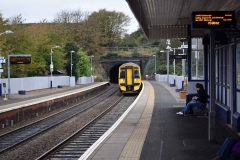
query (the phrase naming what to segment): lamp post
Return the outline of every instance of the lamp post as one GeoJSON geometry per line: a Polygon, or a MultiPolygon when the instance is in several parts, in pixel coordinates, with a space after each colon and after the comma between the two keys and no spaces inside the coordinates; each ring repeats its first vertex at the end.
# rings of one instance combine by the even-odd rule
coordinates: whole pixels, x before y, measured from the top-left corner
{"type": "Polygon", "coordinates": [[[92,59],[94,56],[92,54],[91,59],[91,77],[92,75],[92,59]]]}
{"type": "MultiPolygon", "coordinates": [[[[1,83],[1,72],[3,72],[3,70],[2,70],[2,64],[3,62],[2,61],[4,60],[4,57],[1,57],[1,52],[0,52],[0,96],[2,96],[2,83],[1,83]]],[[[4,34],[13,34],[13,32],[11,30],[6,30],[5,32],[2,33],[0,33],[0,36],[4,34]]],[[[1,50],[0,51],[1,51],[1,50]]],[[[8,84],[9,85],[9,84],[8,84]]]]}
{"type": "Polygon", "coordinates": [[[52,88],[52,73],[54,68],[52,60],[53,49],[56,48],[60,48],[60,46],[54,46],[56,47],[52,47],[51,50],[50,55],[51,59],[50,70],[51,74],[50,81],[50,88],[52,88]]]}
{"type": "MultiPolygon", "coordinates": [[[[166,65],[167,71],[167,81],[169,84],[169,50],[166,50],[167,58],[167,67],[166,65]]],[[[162,50],[161,50],[160,52],[166,52],[162,50]]]]}
{"type": "Polygon", "coordinates": [[[92,58],[95,56],[91,55],[91,83],[92,81],[92,58]]]}
{"type": "MultiPolygon", "coordinates": [[[[166,48],[167,58],[167,67],[166,65],[167,71],[167,81],[169,84],[169,52],[171,51],[171,47],[169,45],[171,44],[169,39],[167,39],[167,44],[166,42],[167,46],[166,48]]],[[[166,52],[162,50],[161,50],[160,52],[166,52]]]]}
{"type": "Polygon", "coordinates": [[[72,53],[75,53],[75,51],[70,51],[71,55],[71,78],[72,76],[72,64],[73,66],[72,61],[72,53]]]}
{"type": "Polygon", "coordinates": [[[156,74],[156,55],[152,55],[155,57],[155,76],[156,74]]]}
{"type": "MultiPolygon", "coordinates": [[[[154,71],[154,78],[156,75],[156,55],[154,54],[153,56],[155,60],[154,71]]],[[[156,79],[156,78],[155,77],[155,79],[156,79]]]]}
{"type": "MultiPolygon", "coordinates": [[[[175,74],[175,58],[173,62],[174,70],[174,85],[177,85],[175,84],[176,82],[175,77],[176,79],[175,74]]],[[[174,50],[174,57],[175,55],[175,49],[177,48],[173,48],[174,50]]]]}
{"type": "MultiPolygon", "coordinates": [[[[174,86],[175,84],[175,58],[173,61],[173,68],[174,80],[174,86]]],[[[173,48],[174,50],[173,54],[174,54],[175,57],[175,48],[173,48]]]]}
{"type": "MultiPolygon", "coordinates": [[[[182,76],[185,77],[185,59],[182,59],[182,76]]],[[[182,48],[183,52],[182,55],[186,54],[184,52],[184,47],[182,48]]],[[[184,40],[183,42],[183,47],[184,45],[184,40]]]]}
{"type": "Polygon", "coordinates": [[[167,40],[167,45],[168,45],[166,49],[167,49],[167,81],[169,84],[169,53],[171,49],[170,45],[169,47],[170,43],[170,40],[167,40]]]}

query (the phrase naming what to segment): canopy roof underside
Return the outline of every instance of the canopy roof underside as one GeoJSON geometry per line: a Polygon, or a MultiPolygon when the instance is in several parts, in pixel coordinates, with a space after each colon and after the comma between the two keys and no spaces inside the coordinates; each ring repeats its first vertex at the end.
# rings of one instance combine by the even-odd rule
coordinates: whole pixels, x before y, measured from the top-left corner
{"type": "MultiPolygon", "coordinates": [[[[191,24],[191,13],[194,11],[235,11],[235,15],[237,20],[237,28],[240,29],[240,4],[239,0],[126,0],[129,6],[136,18],[143,30],[146,36],[150,39],[157,39],[180,38],[187,38],[187,25],[191,24]]],[[[207,31],[205,30],[192,30],[192,36],[197,37],[205,35],[207,31]]]]}

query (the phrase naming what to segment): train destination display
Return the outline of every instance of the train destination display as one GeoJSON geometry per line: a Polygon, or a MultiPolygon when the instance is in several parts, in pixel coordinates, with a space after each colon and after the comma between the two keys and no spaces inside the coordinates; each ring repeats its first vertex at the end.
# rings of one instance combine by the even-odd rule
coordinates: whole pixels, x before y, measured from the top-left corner
{"type": "Polygon", "coordinates": [[[31,62],[31,57],[10,57],[10,63],[13,64],[30,64],[31,62]]]}
{"type": "Polygon", "coordinates": [[[187,55],[170,55],[170,57],[168,58],[173,59],[187,59],[187,55]]]}
{"type": "Polygon", "coordinates": [[[236,27],[235,12],[233,11],[195,11],[197,12],[192,12],[192,28],[194,29],[200,28],[198,29],[209,28],[234,28],[236,27]]]}

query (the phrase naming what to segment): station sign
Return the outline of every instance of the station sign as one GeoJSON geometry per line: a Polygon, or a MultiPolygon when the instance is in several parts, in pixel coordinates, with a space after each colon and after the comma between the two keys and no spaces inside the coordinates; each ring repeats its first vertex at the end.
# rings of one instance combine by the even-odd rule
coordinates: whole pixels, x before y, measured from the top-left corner
{"type": "Polygon", "coordinates": [[[187,55],[170,55],[170,57],[168,58],[173,59],[187,59],[187,55]]]}
{"type": "Polygon", "coordinates": [[[196,11],[192,12],[192,20],[191,18],[192,24],[192,28],[195,29],[220,28],[236,28],[236,22],[235,15],[235,11],[196,11]]]}
{"type": "Polygon", "coordinates": [[[10,57],[10,64],[31,64],[31,57],[29,57],[31,56],[27,57],[15,56],[17,57],[14,56],[12,57],[10,57]]]}
{"type": "Polygon", "coordinates": [[[0,64],[5,64],[6,63],[6,59],[3,58],[5,57],[0,57],[0,64]]]}

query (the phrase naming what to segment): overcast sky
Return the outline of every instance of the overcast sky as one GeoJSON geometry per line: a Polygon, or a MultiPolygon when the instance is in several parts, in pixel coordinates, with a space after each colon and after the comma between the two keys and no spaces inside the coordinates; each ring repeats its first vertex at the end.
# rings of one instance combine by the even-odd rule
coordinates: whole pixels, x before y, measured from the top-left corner
{"type": "Polygon", "coordinates": [[[93,11],[97,11],[100,9],[104,9],[104,8],[109,11],[112,11],[123,12],[131,18],[130,26],[125,29],[128,29],[128,33],[131,33],[137,30],[138,26],[138,23],[131,11],[126,1],[127,0],[0,0],[0,11],[3,15],[4,18],[9,18],[21,14],[23,19],[25,19],[25,23],[31,23],[38,22],[41,20],[45,19],[48,21],[52,21],[56,14],[60,12],[62,10],[78,10],[91,12],[93,11]]]}

